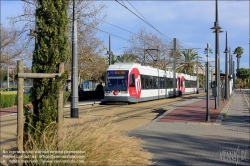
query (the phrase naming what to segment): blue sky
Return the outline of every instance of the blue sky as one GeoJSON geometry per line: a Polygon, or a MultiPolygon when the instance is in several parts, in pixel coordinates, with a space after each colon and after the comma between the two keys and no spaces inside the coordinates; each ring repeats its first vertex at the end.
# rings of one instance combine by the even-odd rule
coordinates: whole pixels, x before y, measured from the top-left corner
{"type": "MultiPolygon", "coordinates": [[[[122,1],[128,8],[137,14],[136,9],[145,18],[157,29],[171,40],[176,37],[182,44],[184,48],[203,48],[195,50],[199,53],[199,56],[205,57],[203,52],[208,42],[214,53],[215,51],[215,35],[210,28],[213,27],[215,19],[215,0],[203,1],[172,1],[168,0],[166,1],[129,1],[130,5],[127,1],[122,1]],[[130,6],[131,3],[134,7],[130,6]]],[[[249,15],[250,1],[234,0],[227,1],[225,0],[219,0],[218,4],[219,14],[219,24],[224,32],[219,34],[220,42],[221,71],[225,71],[225,53],[222,52],[225,50],[225,34],[226,30],[228,34],[228,45],[231,49],[231,53],[236,47],[240,46],[244,48],[244,52],[241,59],[240,67],[248,68],[249,66],[249,15]]],[[[110,23],[117,26],[132,32],[137,33],[141,29],[145,29],[150,32],[158,34],[155,30],[148,25],[118,3],[114,1],[102,1],[108,6],[103,13],[107,14],[106,22],[110,23]]],[[[130,33],[105,23],[104,23],[98,28],[105,31],[111,33],[111,48],[114,53],[119,54],[124,48],[129,46],[128,40],[132,33],[130,33]],[[119,36],[120,38],[113,36],[114,35],[119,36]],[[120,39],[122,38],[127,39],[127,40],[120,39]]],[[[12,16],[22,13],[21,1],[1,1],[1,22],[4,23],[7,16],[12,16]]],[[[108,47],[108,38],[109,34],[99,31],[97,36],[104,41],[105,46],[108,47]]],[[[209,58],[214,61],[214,56],[212,53],[209,58]]],[[[236,59],[234,54],[235,67],[236,69],[236,59]]]]}

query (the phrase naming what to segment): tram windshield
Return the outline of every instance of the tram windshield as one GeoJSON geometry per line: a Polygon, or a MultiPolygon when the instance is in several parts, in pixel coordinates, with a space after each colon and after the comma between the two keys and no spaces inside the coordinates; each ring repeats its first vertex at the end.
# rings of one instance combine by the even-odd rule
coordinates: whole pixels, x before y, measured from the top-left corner
{"type": "Polygon", "coordinates": [[[107,73],[108,75],[107,80],[107,84],[106,89],[109,90],[127,90],[128,75],[127,77],[127,75],[128,71],[124,71],[123,73],[123,71],[115,72],[108,71],[107,73]]]}

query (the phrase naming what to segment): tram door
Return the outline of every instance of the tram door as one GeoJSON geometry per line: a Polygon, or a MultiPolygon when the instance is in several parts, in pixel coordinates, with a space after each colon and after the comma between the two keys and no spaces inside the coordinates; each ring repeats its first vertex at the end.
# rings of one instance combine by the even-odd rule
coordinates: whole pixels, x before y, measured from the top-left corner
{"type": "Polygon", "coordinates": [[[179,96],[181,82],[179,81],[181,81],[179,76],[177,79],[177,93],[179,96]]]}

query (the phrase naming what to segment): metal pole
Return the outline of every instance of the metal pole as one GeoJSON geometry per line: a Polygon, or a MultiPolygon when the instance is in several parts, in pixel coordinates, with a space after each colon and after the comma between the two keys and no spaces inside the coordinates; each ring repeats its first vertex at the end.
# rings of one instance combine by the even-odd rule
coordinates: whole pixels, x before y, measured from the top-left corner
{"type": "Polygon", "coordinates": [[[174,61],[173,66],[174,64],[173,71],[173,97],[176,97],[176,38],[174,38],[174,61]]]}
{"type": "Polygon", "coordinates": [[[229,98],[231,96],[233,88],[232,83],[232,60],[230,48],[229,46],[229,58],[228,56],[229,60],[229,73],[230,79],[229,92],[229,98]]]}
{"type": "Polygon", "coordinates": [[[206,68],[206,62],[203,69],[203,87],[205,90],[206,93],[206,82],[204,80],[206,68]],[[205,87],[204,85],[205,83],[205,87]]]}
{"type": "Polygon", "coordinates": [[[166,59],[164,56],[164,61],[165,75],[164,81],[165,87],[165,98],[167,98],[167,87],[168,89],[167,84],[167,78],[166,65],[166,59]]]}
{"type": "Polygon", "coordinates": [[[71,100],[71,118],[77,118],[79,117],[78,112],[78,76],[78,64],[77,41],[77,28],[76,11],[75,0],[73,0],[73,27],[72,44],[72,70],[71,85],[72,89],[71,100]]]}
{"type": "Polygon", "coordinates": [[[207,68],[206,73],[207,77],[206,82],[206,90],[207,88],[206,95],[206,121],[209,122],[210,122],[210,107],[209,109],[210,105],[210,93],[209,88],[210,90],[209,85],[209,69],[210,71],[209,66],[209,45],[207,42],[207,68]]]}
{"type": "Polygon", "coordinates": [[[9,64],[7,67],[7,88],[9,88],[9,64]]]}
{"type": "MultiPolygon", "coordinates": [[[[231,78],[233,81],[234,83],[233,76],[233,54],[231,54],[231,51],[229,51],[231,55],[229,56],[231,57],[230,60],[231,64],[230,62],[230,66],[231,70],[230,68],[230,74],[231,78]]],[[[231,86],[232,90],[234,89],[233,84],[232,82],[232,88],[231,86]]],[[[230,49],[229,48],[229,50],[230,50],[230,49]]]]}
{"type": "Polygon", "coordinates": [[[226,33],[226,42],[225,57],[225,99],[228,99],[228,52],[227,37],[227,31],[226,33]]]}
{"type": "Polygon", "coordinates": [[[230,53],[231,55],[230,48],[229,46],[229,58],[228,56],[229,60],[229,76],[233,75],[232,74],[232,66],[231,57],[230,53]]]}
{"type": "Polygon", "coordinates": [[[234,60],[233,63],[233,86],[235,90],[235,77],[234,64],[234,60]]]}
{"type": "Polygon", "coordinates": [[[111,43],[110,34],[109,36],[109,54],[108,52],[109,56],[109,65],[111,65],[111,43]]]}
{"type": "MultiPolygon", "coordinates": [[[[63,93],[64,89],[63,88],[63,84],[62,87],[60,87],[58,102],[58,141],[60,141],[62,132],[63,122],[63,114],[64,110],[63,101],[63,93]]],[[[59,65],[59,74],[65,73],[64,72],[64,63],[61,62],[59,65]]],[[[60,146],[59,144],[58,146],[60,146]]]]}
{"type": "MultiPolygon", "coordinates": [[[[19,78],[18,76],[18,93],[17,91],[18,98],[17,115],[17,137],[18,151],[23,151],[23,120],[24,120],[23,115],[23,90],[24,78],[19,78]]],[[[17,67],[18,73],[23,73],[23,61],[19,60],[18,62],[17,60],[17,67]]]]}
{"type": "Polygon", "coordinates": [[[14,76],[14,69],[12,69],[12,75],[13,81],[12,79],[13,83],[12,87],[15,87],[14,76]]]}
{"type": "Polygon", "coordinates": [[[145,61],[146,57],[145,56],[145,44],[143,49],[144,59],[144,66],[146,66],[145,61]]]}
{"type": "Polygon", "coordinates": [[[199,89],[198,82],[198,54],[197,56],[196,69],[197,81],[196,79],[197,86],[197,94],[199,94],[199,90],[198,89],[199,89]]]}
{"type": "Polygon", "coordinates": [[[220,63],[219,40],[219,33],[224,31],[219,30],[222,28],[219,26],[218,17],[218,0],[216,0],[215,9],[215,18],[214,27],[210,28],[211,29],[216,30],[214,31],[215,33],[215,85],[216,83],[215,87],[217,92],[217,96],[215,98],[215,109],[219,109],[220,108],[220,104],[219,100],[220,96],[220,63]]]}

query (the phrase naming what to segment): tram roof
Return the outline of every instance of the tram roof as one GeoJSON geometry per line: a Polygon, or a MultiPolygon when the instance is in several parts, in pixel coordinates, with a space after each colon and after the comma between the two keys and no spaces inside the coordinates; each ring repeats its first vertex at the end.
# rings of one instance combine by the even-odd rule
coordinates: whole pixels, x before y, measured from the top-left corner
{"type": "Polygon", "coordinates": [[[108,70],[112,70],[117,69],[115,70],[119,69],[117,70],[122,69],[128,69],[134,67],[141,67],[141,64],[135,63],[117,63],[110,65],[108,68],[108,70]]]}
{"type": "MultiPolygon", "coordinates": [[[[124,70],[131,69],[135,67],[143,69],[158,70],[158,69],[151,66],[144,66],[138,63],[128,63],[124,62],[126,63],[117,63],[113,64],[108,67],[108,70],[124,70]]],[[[166,70],[167,73],[171,73],[173,71],[166,70]]]]}
{"type": "MultiPolygon", "coordinates": [[[[138,63],[128,63],[124,62],[126,63],[117,63],[113,64],[108,67],[108,70],[127,70],[135,67],[147,69],[153,69],[157,70],[157,68],[154,68],[150,66],[144,66],[138,63]]],[[[196,76],[189,75],[182,73],[176,73],[176,76],[185,75],[185,77],[190,76],[193,78],[196,78],[196,76]]],[[[172,74],[173,74],[173,71],[166,70],[167,73],[172,74]]]]}

